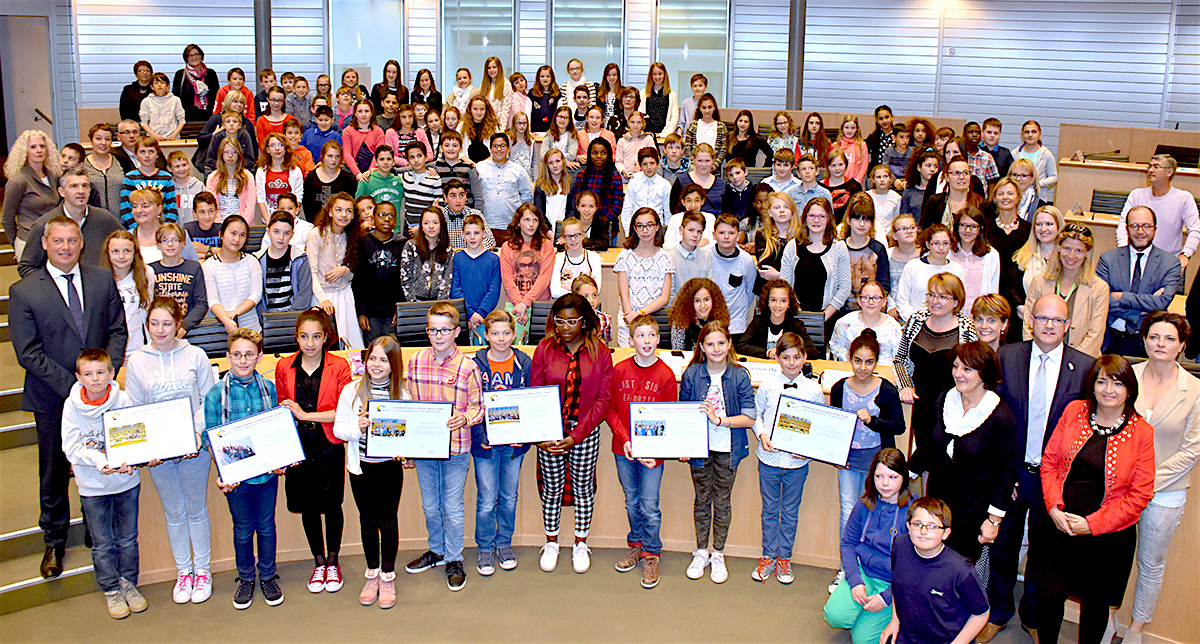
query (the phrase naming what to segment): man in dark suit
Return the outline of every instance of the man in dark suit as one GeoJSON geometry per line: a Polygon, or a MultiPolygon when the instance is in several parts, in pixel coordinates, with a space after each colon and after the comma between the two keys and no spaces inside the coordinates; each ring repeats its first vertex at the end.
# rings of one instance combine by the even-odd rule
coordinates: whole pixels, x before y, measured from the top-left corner
{"type": "MultiPolygon", "coordinates": [[[[57,217],[68,216],[79,224],[84,238],[80,262],[90,266],[100,266],[104,239],[114,231],[123,230],[119,220],[110,211],[88,204],[92,192],[87,173],[81,167],[65,171],[60,179],[58,191],[63,200],[59,205],[33,222],[28,239],[40,240],[43,236],[46,223],[57,217]]],[[[18,268],[21,277],[26,277],[46,265],[46,252],[39,243],[29,243],[23,252],[18,268]]]]}
{"type": "MultiPolygon", "coordinates": [[[[1004,627],[1014,614],[1014,590],[1026,516],[1028,512],[1030,534],[1036,534],[1036,526],[1049,519],[1043,501],[1039,468],[1043,450],[1067,404],[1078,398],[1093,362],[1091,357],[1066,345],[1064,341],[1070,322],[1068,305],[1059,295],[1049,294],[1038,299],[1032,306],[1033,340],[1002,346],[999,351],[1003,379],[998,392],[1016,420],[1017,439],[1023,453],[1023,464],[1019,471],[1013,504],[1001,521],[997,538],[990,548],[991,572],[987,592],[992,614],[977,640],[986,644],[1004,627]]],[[[1034,634],[1034,590],[1026,580],[1019,612],[1022,628],[1034,634]]]]}
{"type": "Polygon", "coordinates": [[[1097,276],[1108,284],[1110,292],[1106,334],[1103,349],[1104,353],[1146,357],[1144,342],[1139,333],[1142,320],[1149,312],[1167,309],[1181,286],[1182,264],[1178,257],[1153,245],[1157,224],[1155,212],[1147,206],[1136,206],[1126,214],[1125,227],[1129,243],[1102,253],[1096,268],[1097,276]]]}
{"type": "Polygon", "coordinates": [[[11,339],[18,362],[25,372],[22,408],[35,414],[39,445],[40,511],[39,524],[43,531],[46,548],[41,565],[41,576],[49,578],[62,574],[62,560],[69,524],[68,481],[71,470],[61,447],[61,414],[66,399],[75,381],[75,361],[84,348],[104,348],[118,369],[123,360],[128,336],[122,304],[111,274],[98,268],[82,265],[79,261],[83,239],[79,224],[65,215],[46,223],[40,242],[47,255],[47,264],[10,287],[9,322],[11,339]]]}

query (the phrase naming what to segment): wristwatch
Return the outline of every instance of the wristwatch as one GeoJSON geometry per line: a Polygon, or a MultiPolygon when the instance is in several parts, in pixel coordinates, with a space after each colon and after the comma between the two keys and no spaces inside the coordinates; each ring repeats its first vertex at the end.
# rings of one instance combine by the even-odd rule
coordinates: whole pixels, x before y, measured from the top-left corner
{"type": "Polygon", "coordinates": [[[987,520],[990,523],[995,527],[999,528],[1001,521],[999,520],[993,519],[989,517],[987,520]]]}

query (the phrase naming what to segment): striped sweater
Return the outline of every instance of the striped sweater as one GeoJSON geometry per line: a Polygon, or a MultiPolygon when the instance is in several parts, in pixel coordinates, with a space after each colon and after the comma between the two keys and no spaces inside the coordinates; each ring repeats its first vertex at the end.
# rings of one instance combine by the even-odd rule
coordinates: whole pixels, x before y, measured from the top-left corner
{"type": "Polygon", "coordinates": [[[175,185],[172,175],[163,170],[159,170],[155,175],[147,176],[139,169],[135,169],[125,174],[120,194],[120,200],[119,213],[121,222],[126,229],[131,230],[135,227],[129,197],[132,192],[138,189],[147,188],[157,189],[163,195],[163,220],[174,222],[178,219],[177,203],[175,185]]]}

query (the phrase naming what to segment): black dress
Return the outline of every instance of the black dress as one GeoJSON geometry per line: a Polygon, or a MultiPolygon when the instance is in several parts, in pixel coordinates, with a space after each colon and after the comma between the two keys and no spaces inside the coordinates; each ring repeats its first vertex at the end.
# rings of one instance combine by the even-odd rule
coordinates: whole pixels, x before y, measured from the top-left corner
{"type": "Polygon", "coordinates": [[[915,450],[909,464],[910,470],[917,472],[927,471],[929,459],[919,452],[923,448],[937,449],[932,445],[932,435],[936,415],[941,413],[941,407],[938,403],[939,395],[955,386],[951,370],[955,355],[954,348],[959,342],[959,330],[957,326],[945,332],[939,333],[931,331],[926,323],[912,341],[909,351],[909,358],[913,364],[911,377],[917,398],[912,405],[911,416],[911,426],[915,443],[915,450]]]}
{"type": "MultiPolygon", "coordinates": [[[[1136,545],[1136,524],[1120,531],[1097,535],[1070,536],[1058,530],[1053,521],[1041,521],[1040,539],[1029,566],[1036,584],[1078,599],[1118,607],[1123,600],[1131,571],[1136,545]]],[[[1063,487],[1064,512],[1086,517],[1100,508],[1105,491],[1104,470],[1108,437],[1093,433],[1073,461],[1063,487]]]]}
{"type": "Polygon", "coordinates": [[[669,94],[665,91],[661,89],[659,90],[652,90],[645,98],[645,105],[643,106],[646,112],[646,131],[657,134],[662,132],[665,127],[668,114],[669,104],[669,94]]]}
{"type": "MultiPolygon", "coordinates": [[[[285,491],[288,510],[293,513],[318,512],[340,507],[344,498],[344,445],[329,442],[321,424],[311,421],[296,421],[297,429],[306,459],[299,464],[288,468],[285,478],[285,491]]],[[[295,382],[295,402],[306,412],[316,411],[321,380],[325,364],[325,354],[320,365],[309,375],[301,365],[301,357],[297,356],[293,364],[296,373],[295,382]]]]}
{"type": "Polygon", "coordinates": [[[821,257],[832,249],[832,244],[828,245],[821,253],[812,253],[807,246],[796,243],[796,260],[794,275],[785,277],[792,282],[802,311],[823,311],[825,307],[823,301],[825,286],[827,279],[827,271],[821,257]]]}
{"type": "Polygon", "coordinates": [[[1026,296],[1023,284],[1023,270],[1014,262],[1013,255],[1028,241],[1033,225],[1024,219],[1017,218],[1017,227],[1011,232],[1006,232],[997,224],[995,206],[991,201],[984,206],[984,215],[987,222],[986,231],[986,239],[997,251],[1000,257],[999,294],[1005,298],[1011,309],[1011,314],[1005,342],[1020,342],[1022,334],[1022,322],[1017,312],[1017,307],[1025,303],[1026,296]]]}

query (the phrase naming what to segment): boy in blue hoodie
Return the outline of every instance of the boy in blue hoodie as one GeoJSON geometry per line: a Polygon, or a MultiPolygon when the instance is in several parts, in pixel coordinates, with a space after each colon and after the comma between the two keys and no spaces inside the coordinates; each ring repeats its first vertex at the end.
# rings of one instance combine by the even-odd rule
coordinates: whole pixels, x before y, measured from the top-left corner
{"type": "Polygon", "coordinates": [[[312,155],[315,162],[319,164],[321,157],[321,150],[325,143],[331,140],[341,143],[341,135],[334,126],[334,114],[331,108],[327,106],[320,106],[313,109],[315,126],[307,129],[302,136],[301,143],[312,155]]]}
{"type": "MultiPolygon", "coordinates": [[[[501,569],[512,570],[518,565],[512,549],[520,471],[524,455],[530,449],[528,444],[489,446],[486,433],[486,423],[482,422],[472,426],[472,451],[477,489],[475,540],[478,548],[477,571],[485,577],[494,573],[494,561],[498,558],[501,569]]],[[[482,325],[489,348],[475,352],[474,359],[480,371],[484,395],[490,391],[529,387],[533,360],[526,354],[512,347],[515,336],[516,322],[511,313],[500,310],[488,313],[482,325]]]]}
{"type": "Polygon", "coordinates": [[[148,604],[136,587],[139,572],[138,517],[140,482],[139,473],[127,464],[115,469],[108,466],[102,416],[109,410],[131,406],[132,402],[114,380],[115,372],[110,357],[102,348],[83,350],[76,362],[77,383],[73,385],[64,406],[61,428],[63,452],[72,466],[93,545],[91,550],[97,582],[104,594],[110,616],[121,620],[131,613],[145,611],[148,604]]]}

